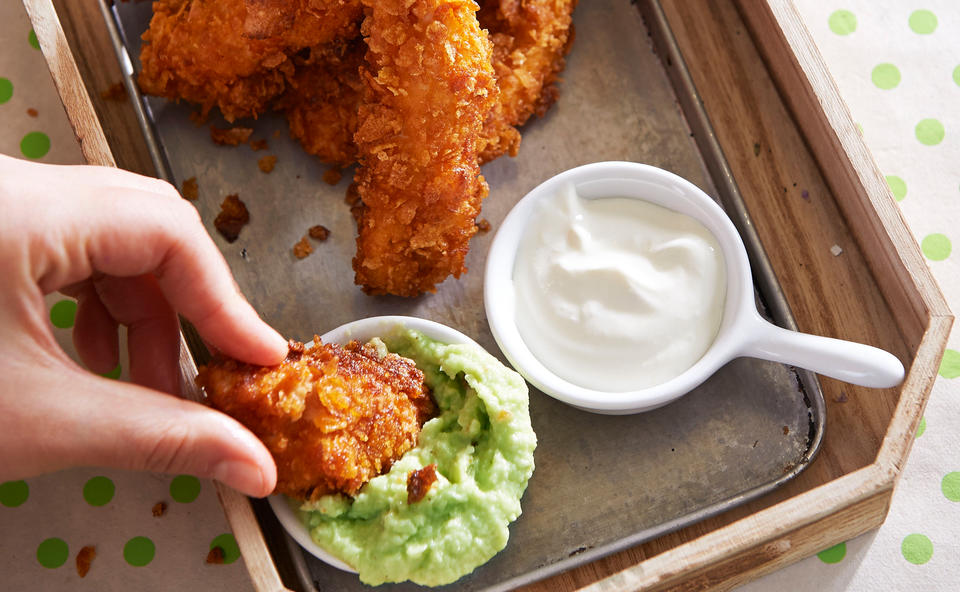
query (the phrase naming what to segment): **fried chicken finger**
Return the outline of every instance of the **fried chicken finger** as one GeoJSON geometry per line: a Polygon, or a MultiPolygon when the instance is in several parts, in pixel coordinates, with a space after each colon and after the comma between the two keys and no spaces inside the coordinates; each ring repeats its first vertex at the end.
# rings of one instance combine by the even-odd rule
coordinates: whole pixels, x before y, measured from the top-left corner
{"type": "Polygon", "coordinates": [[[471,0],[363,0],[367,15],[361,28],[369,47],[361,73],[365,86],[356,138],[361,164],[355,179],[363,204],[358,217],[357,255],[354,259],[355,280],[369,293],[413,296],[429,291],[451,274],[458,277],[463,271],[469,240],[477,230],[474,222],[489,188],[479,171],[478,148],[482,128],[498,97],[491,61],[493,47],[476,19],[477,5],[471,0]]]}
{"type": "Polygon", "coordinates": [[[227,120],[257,115],[265,110],[271,100],[283,91],[286,77],[294,70],[289,56],[301,49],[327,43],[336,39],[355,36],[361,12],[358,0],[154,0],[152,21],[143,36],[139,82],[144,92],[172,99],[183,99],[200,105],[204,113],[218,106],[227,120]]]}
{"type": "Polygon", "coordinates": [[[481,149],[481,162],[488,162],[506,153],[515,156],[521,138],[516,128],[523,125],[532,115],[543,116],[559,96],[555,84],[565,65],[565,56],[573,41],[572,14],[577,0],[481,0],[482,7],[478,15],[481,26],[487,29],[494,46],[493,64],[500,92],[500,102],[485,124],[481,149]]]}
{"type": "Polygon", "coordinates": [[[302,500],[336,492],[353,495],[369,480],[388,471],[392,463],[416,445],[421,426],[436,411],[422,374],[411,360],[354,341],[344,346],[320,344],[315,337],[315,345],[308,347],[292,341],[287,359],[277,367],[261,367],[223,359],[201,368],[197,381],[204,389],[211,405],[240,421],[262,440],[273,456],[277,465],[277,491],[302,500]]]}

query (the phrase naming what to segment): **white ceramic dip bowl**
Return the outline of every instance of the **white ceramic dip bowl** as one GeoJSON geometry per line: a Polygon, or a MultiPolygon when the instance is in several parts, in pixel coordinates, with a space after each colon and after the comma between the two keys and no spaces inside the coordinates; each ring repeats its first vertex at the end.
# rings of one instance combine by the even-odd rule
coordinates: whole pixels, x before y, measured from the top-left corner
{"type": "MultiPolygon", "coordinates": [[[[320,339],[324,343],[337,343],[343,345],[353,340],[364,343],[375,337],[383,337],[399,327],[415,330],[436,341],[454,344],[463,343],[477,345],[474,341],[459,331],[436,322],[420,318],[401,316],[382,316],[367,318],[347,323],[322,335],[320,339]]],[[[269,497],[268,501],[278,520],[290,536],[302,547],[316,557],[332,566],[345,571],[356,573],[354,569],[328,552],[313,541],[307,528],[301,521],[295,508],[285,495],[274,495],[269,497]]]]}
{"type": "Polygon", "coordinates": [[[571,169],[553,177],[535,188],[517,203],[501,225],[490,247],[485,272],[484,299],[487,318],[496,341],[513,366],[533,385],[548,395],[580,409],[606,414],[628,414],[650,410],[675,400],[698,386],[729,361],[739,357],[753,357],[799,366],[843,381],[870,387],[883,388],[898,385],[905,375],[902,363],[892,354],[867,345],[790,331],[771,324],[760,316],[754,303],[754,289],[747,254],[740,235],[721,207],[695,185],[677,175],[649,165],[627,162],[600,162],[571,169]],[[619,197],[643,200],[692,217],[705,226],[717,239],[726,267],[726,292],[722,321],[713,343],[694,365],[674,378],[651,387],[625,392],[607,392],[576,385],[558,376],[533,354],[523,339],[517,326],[514,272],[520,244],[541,200],[551,199],[567,185],[572,185],[581,198],[590,199],[619,197]]]}

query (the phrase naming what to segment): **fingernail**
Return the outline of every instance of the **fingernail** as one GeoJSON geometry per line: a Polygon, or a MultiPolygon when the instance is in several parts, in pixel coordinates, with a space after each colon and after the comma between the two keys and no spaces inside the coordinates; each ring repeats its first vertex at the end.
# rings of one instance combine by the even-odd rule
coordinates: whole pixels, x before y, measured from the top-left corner
{"type": "Polygon", "coordinates": [[[215,466],[212,474],[213,478],[243,493],[256,497],[262,497],[265,493],[264,479],[261,470],[257,466],[241,461],[223,461],[215,466]]]}

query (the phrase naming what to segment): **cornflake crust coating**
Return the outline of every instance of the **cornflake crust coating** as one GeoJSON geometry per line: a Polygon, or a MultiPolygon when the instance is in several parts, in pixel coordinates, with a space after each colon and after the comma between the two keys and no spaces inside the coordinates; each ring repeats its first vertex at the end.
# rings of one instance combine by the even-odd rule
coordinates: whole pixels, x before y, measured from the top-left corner
{"type": "Polygon", "coordinates": [[[275,491],[305,501],[336,492],[352,496],[369,480],[385,472],[405,453],[417,444],[420,428],[436,411],[422,373],[411,360],[390,353],[378,342],[363,345],[355,341],[346,345],[322,344],[316,337],[311,347],[291,341],[289,354],[284,362],[274,367],[253,366],[230,359],[217,360],[201,369],[196,382],[205,390],[210,405],[238,420],[260,438],[271,452],[277,464],[278,479],[275,491]]]}
{"type": "Polygon", "coordinates": [[[275,108],[284,111],[292,137],[300,142],[305,152],[316,155],[322,162],[347,167],[357,161],[357,150],[354,140],[362,88],[359,72],[367,48],[360,37],[309,49],[305,56],[296,58],[296,71],[288,79],[286,92],[276,101],[275,108]]]}
{"type": "MultiPolygon", "coordinates": [[[[198,104],[197,119],[203,121],[215,106],[229,122],[272,110],[285,113],[291,136],[321,161],[338,167],[323,176],[329,184],[339,181],[339,169],[360,163],[348,198],[358,228],[357,249],[353,260],[354,280],[367,294],[412,297],[435,291],[438,283],[466,272],[464,261],[488,187],[478,167],[504,154],[516,156],[521,139],[519,129],[534,115],[543,116],[558,97],[557,83],[574,37],[572,15],[576,0],[410,0],[155,0],[149,29],[143,35],[139,84],[145,93],[198,104]]],[[[248,142],[253,150],[267,148],[264,140],[250,140],[251,128],[211,129],[214,141],[232,146],[248,142]]],[[[268,173],[268,160],[259,164],[268,173]]]]}
{"type": "Polygon", "coordinates": [[[228,121],[257,115],[267,109],[270,101],[285,89],[285,77],[293,73],[292,55],[304,48],[316,46],[354,35],[361,12],[358,0],[156,0],[153,4],[153,16],[146,32],[140,58],[142,67],[138,82],[145,93],[175,99],[183,99],[201,105],[204,116],[213,107],[218,107],[228,121]]]}
{"type": "Polygon", "coordinates": [[[480,25],[487,30],[494,45],[493,64],[500,93],[499,103],[485,123],[480,151],[482,164],[505,154],[516,156],[521,134],[516,128],[526,123],[533,114],[542,117],[560,95],[556,83],[565,66],[565,59],[574,39],[572,14],[578,0],[484,0],[478,15],[480,25]]]}
{"type": "Polygon", "coordinates": [[[483,125],[499,98],[492,65],[492,45],[476,19],[477,4],[471,0],[362,0],[367,14],[361,28],[369,49],[360,75],[365,85],[355,138],[361,161],[355,178],[362,203],[358,218],[357,253],[353,262],[356,283],[368,293],[410,296],[435,291],[435,285],[451,275],[458,277],[465,271],[464,258],[476,229],[474,221],[489,189],[479,170],[478,146],[483,125]]]}

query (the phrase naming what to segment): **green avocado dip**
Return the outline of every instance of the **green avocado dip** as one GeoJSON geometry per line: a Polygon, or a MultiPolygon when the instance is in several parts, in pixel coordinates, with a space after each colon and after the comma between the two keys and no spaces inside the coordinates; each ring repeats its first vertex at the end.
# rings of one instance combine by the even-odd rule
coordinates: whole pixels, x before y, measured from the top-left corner
{"type": "Polygon", "coordinates": [[[453,582],[487,561],[507,545],[509,524],[521,514],[520,499],[533,472],[536,437],[529,418],[527,386],[521,377],[476,345],[438,343],[415,331],[400,330],[382,340],[390,351],[414,360],[424,374],[440,413],[423,425],[418,445],[396,462],[389,472],[369,481],[354,499],[333,494],[302,505],[300,515],[318,545],[356,569],[362,582],[371,585],[408,580],[431,587],[453,582]],[[408,503],[408,475],[435,463],[437,478],[421,501],[408,503]]]}

